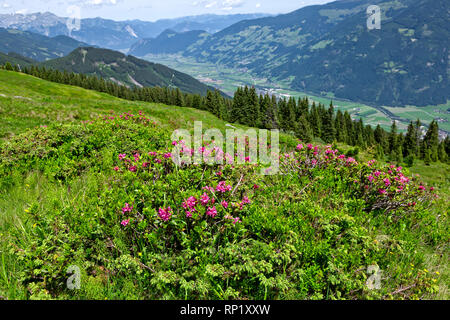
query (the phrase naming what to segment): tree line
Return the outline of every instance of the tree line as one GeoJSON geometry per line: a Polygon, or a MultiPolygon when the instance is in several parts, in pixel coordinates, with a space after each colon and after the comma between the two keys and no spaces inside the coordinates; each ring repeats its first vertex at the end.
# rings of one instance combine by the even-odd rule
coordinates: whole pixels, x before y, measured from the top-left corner
{"type": "Polygon", "coordinates": [[[279,99],[274,95],[264,94],[258,94],[255,88],[246,86],[237,89],[233,98],[226,98],[218,91],[208,91],[206,95],[183,93],[178,88],[156,87],[132,88],[91,75],[78,74],[35,66],[22,68],[6,63],[2,68],[7,70],[21,72],[49,81],[71,85],[106,93],[125,100],[152,102],[199,109],[211,112],[221,119],[226,121],[264,129],[278,129],[294,135],[302,141],[307,142],[318,138],[327,143],[339,142],[355,147],[353,152],[357,153],[359,149],[373,149],[378,159],[394,161],[412,166],[416,159],[422,159],[427,164],[438,161],[449,162],[450,146],[450,139],[448,135],[444,141],[439,141],[439,129],[437,121],[432,121],[426,131],[419,120],[410,123],[406,134],[399,133],[396,121],[393,121],[390,131],[386,131],[379,125],[374,129],[369,125],[364,125],[363,119],[353,120],[347,111],[335,110],[332,101],[328,107],[320,103],[310,102],[307,97],[296,99],[292,97],[279,99]]]}

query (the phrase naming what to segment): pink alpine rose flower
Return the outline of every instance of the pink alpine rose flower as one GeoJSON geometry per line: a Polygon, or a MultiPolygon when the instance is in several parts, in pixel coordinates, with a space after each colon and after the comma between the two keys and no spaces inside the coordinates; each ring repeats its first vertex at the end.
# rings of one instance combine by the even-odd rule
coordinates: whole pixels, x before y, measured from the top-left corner
{"type": "Polygon", "coordinates": [[[226,209],[229,207],[227,206],[229,206],[227,201],[223,200],[221,203],[222,207],[226,209]]]}
{"type": "Polygon", "coordinates": [[[213,217],[213,218],[217,216],[217,209],[214,207],[209,207],[207,210],[206,215],[213,217]]]}
{"type": "Polygon", "coordinates": [[[169,207],[165,209],[164,208],[160,208],[158,214],[161,219],[166,222],[171,218],[173,212],[171,208],[169,207]]]}
{"type": "Polygon", "coordinates": [[[203,206],[206,206],[209,202],[210,198],[205,192],[201,197],[200,201],[203,206]]]}
{"type": "Polygon", "coordinates": [[[131,206],[127,203],[125,203],[125,205],[122,209],[122,213],[124,214],[128,212],[131,212],[133,210],[133,206],[131,206]]]}

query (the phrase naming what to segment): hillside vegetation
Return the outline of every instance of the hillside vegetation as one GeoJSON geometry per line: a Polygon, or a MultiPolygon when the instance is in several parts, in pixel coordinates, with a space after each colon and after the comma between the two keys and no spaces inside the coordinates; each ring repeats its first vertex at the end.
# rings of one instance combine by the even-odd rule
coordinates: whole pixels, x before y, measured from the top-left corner
{"type": "Polygon", "coordinates": [[[75,50],[65,57],[51,60],[41,64],[41,66],[58,70],[100,77],[106,80],[115,82],[119,84],[133,88],[151,87],[155,86],[177,88],[185,92],[206,95],[208,90],[214,90],[214,88],[208,86],[188,75],[169,68],[160,64],[156,64],[117,52],[112,50],[87,47],[83,47],[75,50]]]}
{"type": "MultiPolygon", "coordinates": [[[[261,176],[259,164],[175,166],[170,157],[174,145],[183,145],[183,141],[171,141],[171,132],[178,128],[191,128],[194,120],[203,121],[203,128],[216,127],[223,131],[226,123],[204,111],[150,103],[126,101],[92,91],[48,82],[23,74],[0,70],[0,115],[8,127],[2,127],[0,150],[0,296],[4,299],[353,299],[407,299],[448,297],[448,200],[445,188],[449,180],[436,189],[401,167],[375,162],[343,155],[344,147],[302,143],[287,135],[281,135],[281,175],[261,176]],[[80,290],[71,291],[66,288],[67,268],[77,265],[82,273],[80,290]],[[380,289],[372,291],[367,285],[369,265],[383,270],[380,289]]],[[[441,167],[448,175],[448,166],[441,167]]]]}
{"type": "MultiPolygon", "coordinates": [[[[177,39],[184,37],[192,39],[191,43],[178,51],[185,56],[193,57],[199,61],[223,65],[237,69],[245,69],[261,78],[267,78],[274,83],[289,79],[291,89],[323,96],[331,96],[378,106],[421,106],[445,104],[449,98],[448,49],[450,37],[448,23],[449,2],[430,0],[342,0],[320,5],[308,6],[287,14],[239,22],[206,38],[199,39],[188,33],[175,35],[177,39]],[[369,30],[367,26],[367,7],[377,4],[381,10],[381,29],[369,30]]],[[[169,40],[158,49],[144,42],[133,47],[133,51],[142,55],[164,52],[166,46],[172,49],[176,46],[169,40]]]]}

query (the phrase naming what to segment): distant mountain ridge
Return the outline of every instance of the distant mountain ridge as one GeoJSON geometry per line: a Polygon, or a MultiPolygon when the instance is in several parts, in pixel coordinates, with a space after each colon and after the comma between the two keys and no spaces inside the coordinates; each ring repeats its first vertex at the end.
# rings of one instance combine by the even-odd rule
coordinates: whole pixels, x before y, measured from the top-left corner
{"type": "Polygon", "coordinates": [[[0,51],[0,65],[4,65],[9,62],[11,64],[20,66],[21,68],[29,66],[37,63],[35,60],[24,57],[16,53],[12,52],[8,53],[9,54],[1,53],[0,51]]]}
{"type": "Polygon", "coordinates": [[[70,36],[88,44],[118,50],[128,49],[140,39],[153,38],[161,34],[164,30],[171,29],[177,32],[183,32],[197,30],[204,30],[209,33],[215,33],[237,22],[248,19],[252,19],[265,16],[269,16],[269,14],[243,14],[221,15],[208,15],[190,16],[173,19],[164,19],[152,22],[138,20],[120,21],[114,21],[109,19],[95,18],[81,19],[81,30],[70,33],[66,24],[67,18],[60,17],[48,12],[44,13],[35,13],[26,15],[18,14],[0,14],[0,27],[9,28],[32,32],[51,37],[62,35],[70,36]]]}
{"type": "Polygon", "coordinates": [[[37,34],[13,29],[8,29],[0,28],[0,52],[7,54],[11,52],[14,52],[22,56],[30,58],[39,61],[44,61],[46,60],[64,56],[72,51],[76,48],[82,46],[86,46],[87,44],[76,40],[66,36],[57,36],[52,38],[37,34]]]}
{"type": "MultiPolygon", "coordinates": [[[[242,21],[208,37],[203,41],[193,38],[191,44],[185,43],[179,53],[206,62],[212,62],[250,71],[261,77],[266,77],[275,81],[290,81],[292,89],[324,96],[340,98],[381,106],[399,106],[412,105],[421,106],[443,104],[450,100],[450,86],[449,82],[450,68],[448,49],[450,45],[450,1],[436,0],[341,0],[322,5],[309,6],[287,14],[242,21]],[[382,16],[380,30],[368,30],[366,9],[371,5],[380,5],[382,16]]],[[[133,47],[133,52],[141,56],[153,51],[154,47],[142,43],[133,47]]],[[[164,41],[160,41],[158,51],[164,51],[164,41]]],[[[177,39],[181,44],[183,34],[179,34],[177,39]]],[[[169,39],[165,45],[173,46],[169,39]]]]}
{"type": "Polygon", "coordinates": [[[166,30],[155,38],[145,39],[141,40],[132,46],[129,52],[131,55],[144,56],[150,53],[153,54],[170,54],[185,51],[188,47],[201,41],[205,41],[212,35],[205,31],[199,30],[190,31],[179,33],[172,30],[166,30]]]}
{"type": "Polygon", "coordinates": [[[179,88],[182,92],[206,95],[207,91],[215,89],[202,83],[190,76],[162,65],[153,63],[120,53],[112,50],[89,47],[80,47],[65,57],[51,60],[41,63],[40,66],[57,70],[89,75],[94,75],[116,83],[130,87],[153,87],[157,86],[162,87],[179,88]]]}
{"type": "Polygon", "coordinates": [[[184,92],[205,95],[208,90],[215,90],[190,76],[162,65],[149,62],[112,50],[90,47],[86,44],[65,36],[59,36],[52,38],[37,34],[13,29],[6,29],[0,28],[0,64],[10,63],[14,65],[18,65],[23,68],[32,65],[37,65],[59,70],[89,75],[94,75],[130,87],[151,87],[155,86],[177,88],[184,92]]]}

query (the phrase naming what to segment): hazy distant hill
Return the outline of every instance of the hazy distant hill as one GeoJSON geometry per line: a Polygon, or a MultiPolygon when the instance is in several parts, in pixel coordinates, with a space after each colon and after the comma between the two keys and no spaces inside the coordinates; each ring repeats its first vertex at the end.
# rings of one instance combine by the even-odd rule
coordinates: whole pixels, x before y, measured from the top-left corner
{"type": "Polygon", "coordinates": [[[128,49],[140,39],[153,38],[157,36],[166,29],[171,29],[178,32],[183,32],[195,30],[204,30],[210,33],[215,33],[237,22],[247,19],[252,19],[269,15],[267,14],[243,14],[221,15],[209,15],[190,16],[173,19],[166,19],[150,22],[137,20],[123,21],[115,21],[107,19],[97,18],[81,19],[81,29],[70,34],[66,24],[67,18],[59,17],[51,13],[47,12],[45,13],[37,13],[25,15],[19,14],[0,14],[0,27],[16,29],[33,32],[52,37],[59,35],[69,35],[78,40],[89,44],[112,49],[128,49]]]}
{"type": "Polygon", "coordinates": [[[28,58],[22,56],[16,53],[12,52],[8,53],[9,54],[0,53],[0,65],[4,65],[8,62],[12,64],[13,65],[19,65],[20,67],[24,67],[28,66],[32,64],[36,64],[37,63],[35,60],[28,58]]]}
{"type": "MultiPolygon", "coordinates": [[[[184,45],[183,55],[194,57],[201,61],[218,63],[241,69],[246,68],[261,76],[273,79],[292,80],[291,85],[293,89],[373,104],[399,106],[411,104],[419,106],[444,103],[450,100],[449,74],[450,20],[450,1],[438,0],[342,0],[323,5],[309,6],[288,14],[239,22],[199,42],[194,37],[192,45],[184,45]],[[381,30],[367,30],[367,11],[368,5],[380,5],[382,13],[381,30]]],[[[153,51],[153,46],[148,50],[134,50],[142,56],[153,51]]],[[[164,42],[160,42],[158,50],[164,52],[164,42]]],[[[165,41],[168,46],[172,45],[171,41],[165,41]]]]}
{"type": "Polygon", "coordinates": [[[162,65],[153,63],[136,58],[132,56],[127,56],[119,52],[106,49],[102,49],[89,47],[83,47],[75,50],[65,57],[47,61],[41,64],[43,66],[56,69],[58,70],[98,76],[127,86],[148,87],[156,86],[178,88],[183,92],[194,93],[205,95],[208,89],[214,89],[209,87],[190,76],[162,65]]]}
{"type": "Polygon", "coordinates": [[[172,30],[166,30],[157,37],[156,38],[144,39],[132,46],[129,53],[133,55],[142,56],[146,55],[150,53],[155,54],[169,54],[184,51],[191,45],[200,41],[204,41],[212,35],[204,31],[190,31],[182,33],[178,33],[172,30]]]}
{"type": "Polygon", "coordinates": [[[57,57],[61,57],[69,53],[79,46],[86,46],[86,43],[80,42],[69,37],[65,36],[59,36],[51,38],[34,33],[21,31],[13,29],[8,29],[0,28],[0,52],[7,53],[14,52],[26,57],[39,61],[44,61],[48,59],[52,59],[57,57]]]}

